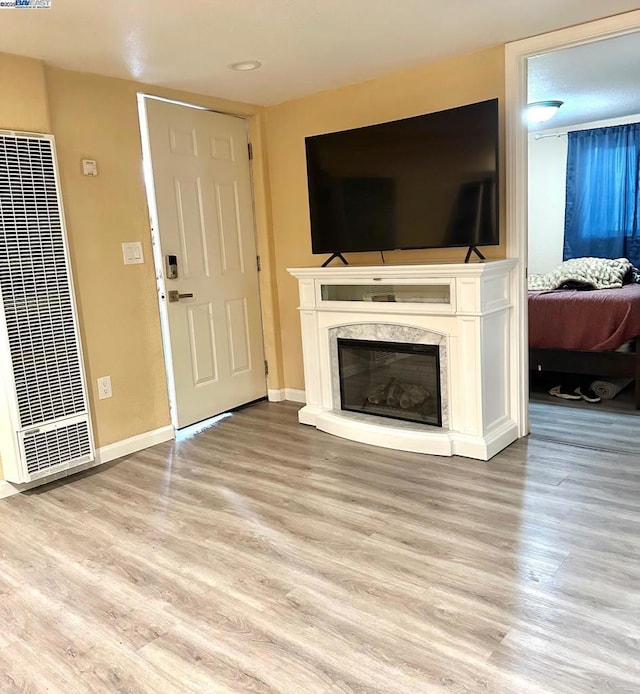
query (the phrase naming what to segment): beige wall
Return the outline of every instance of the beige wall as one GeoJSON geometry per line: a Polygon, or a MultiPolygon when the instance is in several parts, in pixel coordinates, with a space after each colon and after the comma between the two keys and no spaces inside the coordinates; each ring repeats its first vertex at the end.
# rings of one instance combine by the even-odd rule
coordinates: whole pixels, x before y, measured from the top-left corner
{"type": "MultiPolygon", "coordinates": [[[[304,388],[296,286],[285,267],[319,264],[321,258],[311,255],[304,152],[304,136],[399,118],[504,95],[504,63],[502,46],[490,50],[392,74],[371,81],[321,93],[266,109],[204,96],[159,89],[132,82],[45,67],[40,61],[0,54],[0,128],[55,133],[71,253],[97,446],[103,446],[170,423],[141,159],[136,96],[141,91],[248,116],[254,149],[253,168],[258,245],[262,260],[261,286],[266,354],[270,364],[269,387],[304,388]],[[142,240],[146,262],[142,265],[124,266],[121,255],[121,242],[142,240]],[[95,380],[105,374],[112,377],[113,399],[98,401],[95,380]],[[83,177],[80,166],[81,158],[97,159],[99,177],[83,177]]],[[[387,263],[439,259],[460,260],[460,251],[388,252],[387,263]]],[[[379,263],[378,254],[357,254],[351,261],[379,263]]],[[[503,247],[489,249],[488,257],[503,257],[503,247]]]]}
{"type": "MultiPolygon", "coordinates": [[[[277,280],[284,385],[289,388],[304,389],[296,281],[286,271],[287,267],[318,266],[324,257],[311,255],[304,136],[351,128],[411,116],[495,97],[504,98],[504,50],[501,45],[488,50],[396,73],[366,82],[316,94],[267,109],[267,136],[269,155],[273,234],[277,280]]],[[[397,251],[384,254],[388,263],[442,260],[463,261],[463,249],[442,249],[429,251],[397,251]]],[[[350,262],[380,264],[380,254],[364,254],[347,255],[350,262]]],[[[485,249],[488,258],[505,257],[504,246],[485,249]]]]}
{"type": "Polygon", "coordinates": [[[44,68],[42,62],[38,60],[0,53],[0,129],[29,131],[30,132],[49,132],[50,128],[44,68]]]}
{"type": "Polygon", "coordinates": [[[46,69],[52,129],[55,135],[69,242],[97,447],[169,424],[169,416],[148,220],[141,168],[140,138],[137,126],[136,86],[126,82],[59,70],[46,69]],[[145,259],[142,265],[123,266],[121,242],[142,240],[145,259]],[[97,377],[111,375],[113,398],[98,401],[95,384],[97,377]],[[97,161],[99,175],[95,178],[82,176],[81,158],[91,158],[97,161]]]}
{"type": "MultiPolygon", "coordinates": [[[[137,108],[137,91],[144,91],[210,107],[215,109],[255,117],[251,136],[256,142],[257,157],[254,163],[257,190],[256,209],[260,222],[259,246],[264,246],[267,235],[263,170],[264,147],[260,138],[259,107],[212,98],[152,88],[132,82],[69,71],[47,68],[46,75],[52,129],[56,140],[63,193],[97,445],[102,446],[170,423],[147,206],[141,164],[142,159],[137,108]],[[145,264],[125,266],[122,260],[121,242],[142,240],[145,264]],[[112,376],[113,398],[98,401],[95,381],[104,374],[112,376]],[[80,162],[83,157],[97,160],[99,175],[95,178],[82,176],[80,162]]],[[[265,304],[270,307],[270,267],[265,249],[265,304]]],[[[272,325],[274,312],[270,310],[268,325],[272,325]]]]}
{"type": "Polygon", "coordinates": [[[169,424],[169,414],[146,198],[143,182],[137,104],[138,90],[249,117],[254,153],[253,172],[259,253],[263,259],[261,289],[265,312],[265,347],[277,380],[279,357],[274,353],[278,319],[268,226],[270,217],[262,109],[252,105],[146,86],[133,82],[45,67],[38,61],[0,54],[0,128],[51,133],[55,135],[88,383],[97,446],[102,446],[169,424]],[[145,258],[144,265],[123,265],[121,246],[122,241],[142,241],[145,258]],[[112,376],[113,398],[97,400],[96,377],[108,375],[112,376]],[[81,174],[81,158],[97,159],[99,175],[94,179],[81,174]]]}

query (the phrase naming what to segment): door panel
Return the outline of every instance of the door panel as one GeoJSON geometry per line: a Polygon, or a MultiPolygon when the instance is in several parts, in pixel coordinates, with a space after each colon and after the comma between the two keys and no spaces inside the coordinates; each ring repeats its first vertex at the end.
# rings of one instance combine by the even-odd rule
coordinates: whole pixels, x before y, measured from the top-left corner
{"type": "Polygon", "coordinates": [[[237,373],[250,370],[251,366],[250,359],[250,349],[247,308],[246,305],[246,299],[235,299],[227,302],[226,306],[227,314],[227,329],[229,340],[230,353],[232,360],[231,369],[233,373],[237,373]]]}
{"type": "Polygon", "coordinates": [[[170,146],[172,154],[179,154],[197,157],[197,136],[195,128],[185,129],[176,128],[171,126],[169,128],[170,142],[170,146]]]}
{"type": "Polygon", "coordinates": [[[250,176],[247,148],[246,124],[242,119],[155,100],[148,99],[146,103],[152,168],[158,218],[158,234],[162,258],[169,254],[178,256],[178,275],[177,279],[159,278],[165,289],[165,306],[174,379],[178,427],[186,426],[265,395],[266,389],[250,176]],[[178,302],[167,301],[171,290],[184,296],[178,302]]]}
{"type": "Polygon", "coordinates": [[[182,257],[183,278],[199,277],[203,272],[208,278],[209,274],[208,261],[208,253],[204,212],[203,198],[200,178],[193,180],[182,180],[176,179],[176,204],[178,219],[178,227],[182,257]]]}
{"type": "Polygon", "coordinates": [[[200,386],[217,380],[217,369],[215,347],[215,334],[212,305],[209,303],[187,306],[187,311],[189,330],[189,343],[193,373],[193,386],[200,386]]]}
{"type": "Polygon", "coordinates": [[[215,159],[233,161],[233,147],[231,138],[217,137],[212,137],[210,141],[211,149],[211,156],[215,159]]]}
{"type": "Polygon", "coordinates": [[[238,217],[238,197],[235,185],[223,185],[216,185],[219,218],[220,239],[222,252],[222,269],[224,273],[231,272],[244,272],[242,257],[240,224],[238,217]]]}

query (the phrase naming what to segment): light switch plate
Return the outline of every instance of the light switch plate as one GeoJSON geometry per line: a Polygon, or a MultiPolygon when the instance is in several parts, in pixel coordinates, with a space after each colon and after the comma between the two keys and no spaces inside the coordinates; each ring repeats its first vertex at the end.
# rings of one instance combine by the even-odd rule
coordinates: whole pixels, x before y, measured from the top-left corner
{"type": "Polygon", "coordinates": [[[143,251],[141,242],[130,242],[122,244],[122,248],[124,261],[125,264],[140,264],[144,263],[143,251]]]}

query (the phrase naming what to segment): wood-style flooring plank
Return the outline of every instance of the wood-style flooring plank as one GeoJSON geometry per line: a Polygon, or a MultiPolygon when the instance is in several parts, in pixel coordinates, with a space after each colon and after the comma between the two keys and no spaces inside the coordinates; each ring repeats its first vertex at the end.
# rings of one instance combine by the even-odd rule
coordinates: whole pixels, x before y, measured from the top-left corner
{"type": "Polygon", "coordinates": [[[298,424],[295,405],[261,403],[235,413],[189,439],[165,443],[94,470],[0,502],[0,691],[14,694],[96,692],[147,693],[418,694],[562,694],[640,692],[640,452],[634,417],[588,421],[592,412],[535,406],[533,432],[488,462],[413,454],[355,444],[298,424]],[[573,432],[564,441],[562,426],[573,432]]]}

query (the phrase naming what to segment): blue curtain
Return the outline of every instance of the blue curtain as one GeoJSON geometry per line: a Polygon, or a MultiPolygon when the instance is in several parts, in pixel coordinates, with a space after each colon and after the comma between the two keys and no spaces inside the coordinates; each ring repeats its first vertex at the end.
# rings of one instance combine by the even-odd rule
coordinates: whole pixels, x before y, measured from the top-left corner
{"type": "Polygon", "coordinates": [[[640,239],[639,228],[640,194],[639,185],[640,123],[569,132],[566,187],[565,231],[563,256],[565,260],[585,256],[613,258],[627,257],[636,267],[640,266],[640,239]]]}

